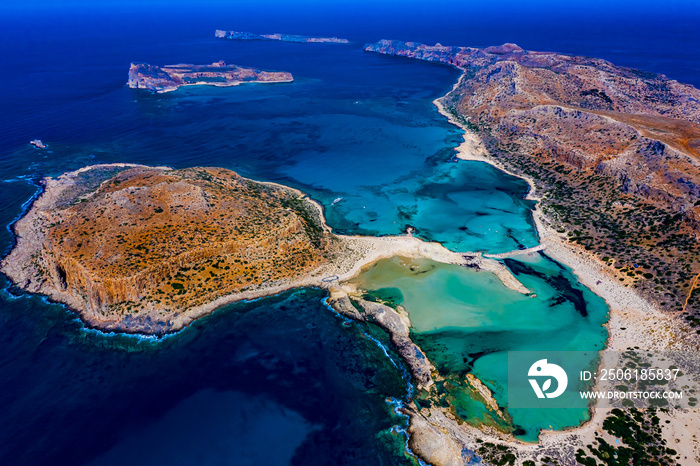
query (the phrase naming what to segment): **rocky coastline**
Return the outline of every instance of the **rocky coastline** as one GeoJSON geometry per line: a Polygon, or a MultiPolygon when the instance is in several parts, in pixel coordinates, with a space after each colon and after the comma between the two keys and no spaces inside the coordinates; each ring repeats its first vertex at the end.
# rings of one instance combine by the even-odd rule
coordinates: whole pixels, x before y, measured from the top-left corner
{"type": "MultiPolygon", "coordinates": [[[[630,279],[630,274],[590,245],[573,239],[565,219],[551,208],[553,190],[564,190],[574,177],[585,173],[608,175],[606,191],[620,190],[627,199],[643,198],[647,208],[669,209],[683,219],[671,233],[676,236],[684,234],[694,238],[698,178],[697,143],[700,108],[696,106],[699,90],[654,74],[614,67],[606,61],[551,53],[527,52],[514,44],[488,48],[446,47],[385,40],[366,46],[365,51],[401,56],[457,66],[463,73],[450,93],[434,101],[439,111],[464,131],[464,142],[457,149],[457,158],[487,162],[510,174],[524,178],[532,186],[527,198],[539,201],[533,215],[542,242],[539,248],[546,249],[548,255],[571,267],[581,282],[605,299],[610,308],[608,349],[622,351],[635,347],[654,351],[699,349],[697,335],[688,328],[695,309],[686,308],[693,288],[678,300],[686,299],[685,311],[691,316],[670,313],[638,278],[630,279]],[[547,93],[550,89],[536,91],[527,86],[548,83],[560,78],[532,82],[522,76],[528,72],[520,68],[541,68],[555,73],[567,72],[571,62],[577,65],[571,73],[580,73],[582,68],[590,79],[590,69],[601,68],[604,73],[619,75],[595,86],[605,88],[616,100],[604,98],[605,91],[581,92],[581,97],[602,99],[616,109],[596,109],[596,102],[560,103],[547,93]],[[606,157],[586,160],[587,131],[568,133],[569,139],[552,137],[553,130],[558,135],[581,123],[587,113],[604,117],[603,126],[629,125],[636,134],[630,141],[643,140],[642,145],[616,153],[612,149],[606,157]],[[529,108],[563,108],[554,119],[541,117],[552,112],[539,110],[528,115],[528,132],[504,121],[529,108]],[[637,83],[647,80],[642,96],[631,96],[613,87],[632,79],[637,83]],[[548,179],[546,167],[555,163],[567,168],[555,185],[548,179]],[[669,168],[680,171],[674,176],[651,177],[650,171],[669,168]],[[612,174],[605,170],[605,162],[620,165],[620,172],[612,174]],[[645,149],[653,145],[655,163],[639,162],[650,155],[645,149]],[[524,136],[547,142],[536,149],[524,136]],[[633,187],[653,179],[655,189],[633,187]],[[658,90],[663,85],[668,90],[664,100],[659,99],[658,90]],[[577,119],[566,121],[575,110],[577,119]],[[680,192],[674,183],[685,184],[680,192]],[[632,170],[632,154],[637,158],[632,170]],[[625,114],[624,111],[648,112],[625,114]]],[[[579,464],[576,458],[595,452],[600,438],[613,443],[616,440],[604,429],[605,420],[613,419],[608,410],[591,410],[591,420],[564,432],[542,431],[538,444],[527,444],[492,427],[475,428],[458,421],[449,410],[438,407],[420,409],[413,402],[404,411],[410,418],[410,449],[431,465],[463,465],[477,457],[488,462],[513,461],[513,464],[579,464]]],[[[663,414],[667,426],[653,435],[663,435],[663,444],[673,444],[684,461],[696,462],[700,459],[700,445],[688,434],[687,426],[696,423],[698,409],[663,414]]],[[[614,146],[621,133],[607,133],[609,140],[602,147],[614,146]]],[[[582,201],[597,205],[594,191],[582,201]]],[[[668,262],[655,265],[661,273],[667,272],[668,262]]],[[[635,250],[653,257],[659,250],[635,250]]],[[[589,131],[601,131],[601,126],[587,128],[589,131]]],[[[695,276],[695,270],[680,279],[695,276]]],[[[625,261],[624,253],[616,261],[625,261]]],[[[691,249],[692,258],[699,252],[691,249]]]]}
{"type": "Polygon", "coordinates": [[[697,212],[695,204],[700,198],[700,105],[700,90],[656,74],[613,65],[605,60],[546,52],[527,51],[514,44],[483,48],[455,47],[388,40],[365,45],[365,51],[443,63],[460,69],[468,79],[462,79],[454,90],[441,100],[444,108],[478,133],[487,133],[502,145],[511,144],[514,149],[531,151],[536,156],[560,161],[579,171],[591,170],[622,182],[621,189],[672,208],[694,223],[697,212]]]}
{"type": "Polygon", "coordinates": [[[525,294],[529,291],[500,263],[477,254],[451,252],[437,243],[425,242],[411,236],[369,237],[335,235],[325,223],[321,207],[298,190],[275,184],[250,181],[228,170],[211,168],[173,169],[129,164],[95,165],[43,181],[44,191],[14,227],[16,245],[0,266],[19,288],[45,295],[74,309],[88,325],[101,329],[131,333],[160,334],[177,331],[196,319],[230,303],[267,296],[300,287],[329,288],[358,274],[368,264],[398,255],[429,258],[442,262],[466,265],[495,273],[508,287],[525,294]],[[339,277],[335,280],[323,281],[328,277],[339,277]]]}
{"type": "Polygon", "coordinates": [[[346,44],[350,42],[346,39],[334,37],[314,37],[299,35],[275,33],[271,34],[258,34],[247,32],[235,31],[215,30],[215,37],[217,38],[231,40],[249,40],[276,41],[300,43],[335,43],[346,44]]]}

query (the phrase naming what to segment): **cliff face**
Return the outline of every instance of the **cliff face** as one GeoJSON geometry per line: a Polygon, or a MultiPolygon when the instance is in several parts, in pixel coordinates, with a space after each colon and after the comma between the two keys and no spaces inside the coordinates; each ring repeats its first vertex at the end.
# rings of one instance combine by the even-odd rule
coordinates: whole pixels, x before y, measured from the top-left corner
{"type": "Polygon", "coordinates": [[[46,182],[46,191],[35,203],[31,210],[16,226],[18,245],[3,262],[3,271],[27,291],[44,293],[78,310],[87,322],[100,327],[143,332],[162,332],[178,327],[176,316],[190,309],[210,303],[218,298],[295,279],[316,269],[327,261],[333,239],[312,205],[292,189],[247,180],[228,170],[205,168],[174,170],[144,167],[124,167],[115,174],[113,169],[98,166],[90,170],[68,174],[46,182]]]}
{"type": "Polygon", "coordinates": [[[490,156],[514,171],[532,177],[545,195],[541,206],[557,229],[571,240],[596,253],[630,285],[639,287],[664,308],[687,311],[686,317],[693,325],[700,326],[700,294],[693,292],[699,272],[700,247],[696,239],[700,228],[700,90],[661,75],[617,66],[600,59],[564,55],[552,52],[530,52],[512,44],[484,48],[433,46],[412,42],[383,40],[366,46],[366,51],[438,62],[458,67],[464,73],[453,91],[440,100],[444,109],[483,142],[490,156]]]}
{"type": "Polygon", "coordinates": [[[127,85],[132,88],[139,89],[146,89],[158,93],[162,93],[175,90],[181,86],[190,85],[197,85],[232,86],[248,82],[293,82],[293,76],[287,72],[264,71],[251,68],[245,68],[234,65],[228,65],[221,60],[210,65],[194,65],[188,64],[170,65],[161,67],[142,63],[131,63],[127,85]]]}
{"type": "Polygon", "coordinates": [[[256,34],[248,32],[216,30],[215,33],[215,37],[218,38],[232,40],[272,40],[288,42],[303,43],[349,43],[348,39],[344,39],[335,37],[326,38],[304,36],[302,35],[296,35],[275,33],[271,34],[256,34]]]}

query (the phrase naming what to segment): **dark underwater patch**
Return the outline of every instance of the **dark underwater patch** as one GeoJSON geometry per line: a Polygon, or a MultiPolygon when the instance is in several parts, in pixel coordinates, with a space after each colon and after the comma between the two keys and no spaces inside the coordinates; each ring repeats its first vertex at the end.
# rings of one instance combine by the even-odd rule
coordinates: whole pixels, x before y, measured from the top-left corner
{"type": "Polygon", "coordinates": [[[588,317],[588,312],[587,305],[582,290],[573,286],[569,280],[561,272],[556,275],[548,275],[538,271],[524,263],[513,259],[506,258],[502,261],[516,276],[525,274],[536,277],[544,281],[555,289],[559,294],[550,305],[551,308],[566,301],[571,302],[576,310],[583,317],[588,317]]]}

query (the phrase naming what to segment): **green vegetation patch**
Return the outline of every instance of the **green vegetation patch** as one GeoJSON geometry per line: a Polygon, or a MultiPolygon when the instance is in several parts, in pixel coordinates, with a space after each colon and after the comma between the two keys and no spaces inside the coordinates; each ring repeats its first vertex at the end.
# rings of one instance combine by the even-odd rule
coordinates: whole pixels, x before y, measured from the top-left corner
{"type": "Polygon", "coordinates": [[[588,466],[608,465],[615,466],[629,465],[662,466],[679,464],[676,459],[677,451],[667,447],[661,432],[660,420],[653,408],[643,412],[631,406],[628,410],[613,409],[603,424],[603,429],[621,442],[619,446],[609,444],[606,440],[599,436],[587,448],[591,453],[590,457],[583,449],[578,449],[575,458],[578,463],[588,466]]]}

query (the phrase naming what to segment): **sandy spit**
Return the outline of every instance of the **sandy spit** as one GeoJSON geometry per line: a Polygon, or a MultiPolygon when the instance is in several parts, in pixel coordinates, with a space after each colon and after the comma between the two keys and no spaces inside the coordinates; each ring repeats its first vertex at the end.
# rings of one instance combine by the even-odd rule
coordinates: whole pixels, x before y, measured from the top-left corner
{"type": "MultiPolygon", "coordinates": [[[[683,324],[625,285],[617,274],[595,256],[580,246],[569,243],[566,238],[557,232],[538,204],[532,214],[541,242],[540,249],[546,250],[547,255],[571,268],[579,281],[605,300],[610,310],[610,318],[606,325],[609,332],[606,351],[624,350],[635,347],[645,350],[674,350],[699,351],[697,340],[687,336],[683,324]]],[[[434,408],[429,410],[410,409],[412,444],[417,453],[426,452],[424,459],[435,464],[462,464],[462,457],[431,457],[437,437],[447,435],[451,442],[458,441],[461,445],[471,449],[478,447],[477,440],[508,446],[516,451],[518,465],[527,459],[536,460],[546,455],[557,458],[564,464],[578,464],[573,457],[577,449],[593,442],[597,434],[611,443],[615,442],[601,427],[609,412],[604,409],[592,409],[591,418],[581,426],[563,431],[542,431],[537,444],[522,442],[491,428],[482,429],[458,423],[452,414],[445,410],[434,408]]],[[[680,452],[683,464],[700,464],[700,444],[697,437],[697,430],[700,408],[683,412],[674,412],[662,418],[663,432],[669,446],[680,452]]],[[[531,187],[525,199],[540,201],[536,193],[536,185],[530,177],[512,172],[491,156],[479,136],[453,117],[445,108],[442,96],[433,102],[443,116],[464,131],[463,141],[456,149],[456,158],[487,163],[506,173],[525,180],[531,187]]],[[[450,92],[455,91],[464,78],[463,74],[450,92]]]]}

